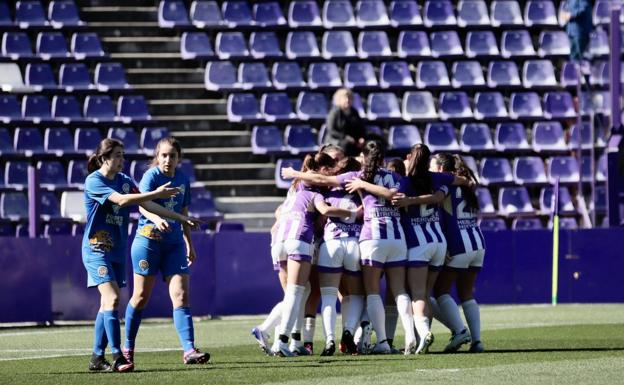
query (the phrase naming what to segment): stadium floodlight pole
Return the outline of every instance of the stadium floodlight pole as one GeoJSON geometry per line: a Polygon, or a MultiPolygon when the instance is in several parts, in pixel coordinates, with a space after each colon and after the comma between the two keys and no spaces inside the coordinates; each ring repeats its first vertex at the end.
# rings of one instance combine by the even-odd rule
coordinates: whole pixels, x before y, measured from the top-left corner
{"type": "Polygon", "coordinates": [[[552,257],[551,300],[551,304],[556,307],[558,299],[558,275],[559,253],[559,178],[556,178],[553,197],[552,199],[553,203],[553,211],[552,209],[553,216],[552,220],[553,226],[553,246],[552,257]]]}

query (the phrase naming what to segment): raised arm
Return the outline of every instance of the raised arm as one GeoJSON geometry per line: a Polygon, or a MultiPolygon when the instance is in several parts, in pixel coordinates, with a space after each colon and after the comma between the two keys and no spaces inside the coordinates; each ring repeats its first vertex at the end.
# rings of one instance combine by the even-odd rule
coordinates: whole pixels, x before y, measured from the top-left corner
{"type": "Polygon", "coordinates": [[[428,194],[415,197],[409,197],[402,193],[398,193],[393,196],[392,201],[392,205],[399,207],[406,207],[412,205],[435,204],[440,204],[444,200],[445,194],[441,191],[437,191],[433,194],[428,194]]]}
{"type": "Polygon", "coordinates": [[[343,209],[331,206],[324,202],[324,201],[320,199],[314,201],[314,205],[317,211],[322,215],[329,217],[349,218],[353,217],[354,219],[357,214],[356,210],[350,211],[352,210],[343,209]]]}
{"type": "Polygon", "coordinates": [[[122,194],[115,192],[109,195],[108,200],[121,207],[125,207],[129,205],[140,204],[156,199],[167,199],[180,193],[180,188],[172,188],[168,186],[172,183],[168,182],[153,191],[142,193],[122,194]]]}
{"type": "Polygon", "coordinates": [[[154,223],[157,229],[162,232],[167,232],[171,231],[171,226],[167,220],[151,212],[140,206],[139,207],[139,212],[145,217],[153,223],[154,223]]]}
{"type": "Polygon", "coordinates": [[[197,224],[201,222],[200,220],[183,215],[167,209],[160,205],[156,203],[151,201],[140,203],[140,206],[148,211],[153,213],[161,217],[167,218],[181,222],[183,225],[185,224],[192,227],[196,226],[197,224]]]}
{"type": "Polygon", "coordinates": [[[363,190],[369,193],[385,199],[390,200],[397,193],[397,189],[389,189],[385,187],[370,183],[358,178],[355,178],[346,183],[346,190],[351,193],[352,193],[358,190],[363,190]]]}
{"type": "Polygon", "coordinates": [[[288,167],[281,170],[281,174],[284,179],[292,179],[294,178],[299,179],[310,185],[340,187],[340,182],[336,176],[327,176],[322,174],[302,172],[294,170],[292,167],[288,167]]]}

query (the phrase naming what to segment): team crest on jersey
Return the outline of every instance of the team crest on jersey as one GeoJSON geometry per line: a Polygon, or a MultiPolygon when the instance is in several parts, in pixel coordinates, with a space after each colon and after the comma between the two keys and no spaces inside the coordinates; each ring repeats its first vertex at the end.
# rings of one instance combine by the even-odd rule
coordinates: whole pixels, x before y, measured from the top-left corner
{"type": "Polygon", "coordinates": [[[99,266],[97,272],[98,276],[103,277],[104,277],[108,274],[108,270],[106,266],[99,266]]]}
{"type": "Polygon", "coordinates": [[[89,242],[91,247],[94,251],[108,252],[114,247],[114,243],[111,235],[108,231],[100,230],[93,234],[93,236],[89,238],[89,242]]]}
{"type": "Polygon", "coordinates": [[[122,186],[122,191],[127,194],[128,192],[129,194],[130,189],[130,185],[128,183],[124,183],[122,186]]]}
{"type": "Polygon", "coordinates": [[[142,260],[139,261],[139,268],[143,270],[147,270],[149,268],[149,264],[147,260],[142,259],[142,260]]]}
{"type": "Polygon", "coordinates": [[[180,185],[179,188],[181,194],[184,195],[185,191],[185,185],[183,184],[184,185],[180,185]]]}
{"type": "Polygon", "coordinates": [[[120,206],[116,204],[113,204],[112,207],[114,214],[117,215],[119,214],[120,206]]]}
{"type": "Polygon", "coordinates": [[[153,225],[145,225],[138,231],[140,235],[153,240],[162,240],[162,235],[158,229],[153,225]]]}

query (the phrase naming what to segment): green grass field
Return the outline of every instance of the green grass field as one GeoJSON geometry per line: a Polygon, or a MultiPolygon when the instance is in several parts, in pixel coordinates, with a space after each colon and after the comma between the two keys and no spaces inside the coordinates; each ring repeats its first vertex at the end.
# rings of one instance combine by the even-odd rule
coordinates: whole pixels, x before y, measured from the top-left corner
{"type": "MultiPolygon", "coordinates": [[[[183,366],[175,330],[170,322],[145,322],[139,334],[135,373],[89,373],[87,368],[92,336],[91,326],[5,329],[0,331],[0,384],[262,384],[277,383],[300,384],[394,384],[409,383],[540,384],[562,383],[589,384],[624,383],[624,305],[564,305],[553,308],[549,306],[483,306],[482,311],[483,339],[488,352],[483,354],[440,354],[450,335],[436,323],[433,330],[437,338],[428,356],[352,356],[281,358],[264,356],[248,332],[261,318],[244,317],[195,322],[197,346],[212,353],[211,363],[203,366],[183,366]]],[[[317,317],[316,350],[319,354],[322,344],[322,325],[317,317]]]]}

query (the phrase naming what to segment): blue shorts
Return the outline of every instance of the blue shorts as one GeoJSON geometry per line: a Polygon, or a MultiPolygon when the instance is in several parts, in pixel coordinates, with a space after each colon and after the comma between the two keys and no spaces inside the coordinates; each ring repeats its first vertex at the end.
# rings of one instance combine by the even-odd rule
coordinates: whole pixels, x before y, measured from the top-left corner
{"type": "Polygon", "coordinates": [[[90,250],[87,255],[83,250],[83,263],[88,274],[88,278],[87,287],[95,287],[103,283],[110,282],[116,282],[119,288],[122,288],[126,286],[126,266],[125,259],[121,262],[112,262],[102,254],[94,253],[90,250]]]}
{"type": "Polygon", "coordinates": [[[160,271],[164,278],[177,274],[188,274],[189,270],[186,246],[184,242],[179,242],[172,244],[160,241],[151,240],[142,236],[136,236],[132,244],[131,251],[133,270],[135,274],[150,276],[155,275],[160,271]]]}

